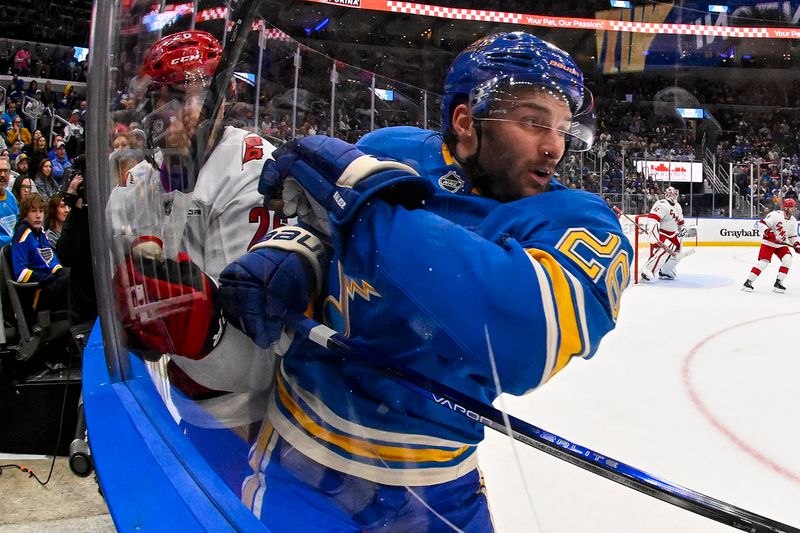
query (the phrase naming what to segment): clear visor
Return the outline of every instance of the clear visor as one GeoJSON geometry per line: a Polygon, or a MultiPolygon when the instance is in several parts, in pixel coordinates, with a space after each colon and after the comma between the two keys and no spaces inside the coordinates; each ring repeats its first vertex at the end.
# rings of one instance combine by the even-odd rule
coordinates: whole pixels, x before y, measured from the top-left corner
{"type": "Polygon", "coordinates": [[[596,126],[596,118],[593,112],[593,100],[591,92],[583,86],[579,91],[580,99],[576,98],[577,91],[572,91],[568,94],[552,86],[535,85],[530,83],[511,83],[501,90],[495,89],[481,104],[473,107],[473,119],[481,121],[496,121],[517,123],[527,128],[551,130],[556,132],[565,139],[566,149],[571,152],[582,152],[591,149],[595,138],[596,126]],[[580,106],[573,112],[568,111],[575,108],[575,102],[580,102],[580,106]]]}

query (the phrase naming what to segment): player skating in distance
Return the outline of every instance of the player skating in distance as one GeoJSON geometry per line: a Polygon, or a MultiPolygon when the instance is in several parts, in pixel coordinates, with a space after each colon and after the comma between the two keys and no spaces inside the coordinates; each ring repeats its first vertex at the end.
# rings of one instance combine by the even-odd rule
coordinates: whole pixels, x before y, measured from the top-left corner
{"type": "Polygon", "coordinates": [[[216,37],[203,31],[183,31],[158,39],[143,57],[142,71],[149,83],[150,111],[142,123],[150,145],[145,158],[125,174],[111,193],[107,210],[122,260],[114,280],[128,347],[155,362],[156,380],[168,377],[167,402],[175,406],[185,433],[237,494],[249,444],[263,416],[273,378],[275,361],[271,349],[257,347],[244,333],[226,324],[219,300],[217,279],[222,269],[278,223],[276,216],[265,209],[257,187],[262,167],[274,148],[269,142],[246,130],[223,125],[223,111],[216,117],[208,116],[209,91],[223,51],[216,37]],[[215,430],[233,428],[242,436],[224,443],[225,434],[215,430]],[[199,134],[204,123],[207,127],[204,140],[199,134]]]}
{"type": "MultiPolygon", "coordinates": [[[[520,395],[546,382],[575,358],[591,358],[603,336],[614,327],[623,290],[628,284],[631,249],[615,215],[597,195],[566,188],[552,177],[566,149],[587,150],[593,142],[592,99],[578,67],[566,52],[527,33],[503,33],[481,39],[457,56],[447,73],[442,104],[443,133],[408,127],[384,128],[366,136],[356,145],[317,135],[284,145],[265,166],[260,189],[271,199],[282,192],[289,213],[296,209],[303,227],[274,231],[221,274],[223,301],[230,319],[265,347],[276,340],[291,312],[305,311],[348,336],[353,343],[385,354],[397,362],[489,403],[502,391],[520,395]],[[322,251],[321,240],[330,243],[333,261],[322,251]]],[[[297,337],[284,356],[265,425],[250,455],[252,472],[243,487],[242,501],[272,530],[492,531],[493,527],[477,461],[477,445],[483,438],[483,427],[428,401],[360,363],[335,356],[313,343],[297,337]]]]}
{"type": "Polygon", "coordinates": [[[791,197],[783,200],[782,209],[772,211],[759,221],[759,225],[763,226],[762,239],[758,254],[758,259],[743,285],[742,290],[748,292],[754,291],[753,283],[769,264],[773,255],[781,261],[776,279],[773,286],[773,290],[778,293],[784,293],[786,289],[784,282],[792,262],[791,246],[796,252],[800,253],[800,242],[798,242],[796,213],[797,201],[791,197]]]}
{"type": "Polygon", "coordinates": [[[655,202],[649,214],[651,239],[650,257],[645,264],[641,273],[641,280],[650,281],[654,279],[657,273],[661,279],[673,280],[676,276],[675,268],[681,259],[681,238],[686,232],[681,205],[678,201],[679,190],[670,186],[665,190],[665,198],[655,202]]]}

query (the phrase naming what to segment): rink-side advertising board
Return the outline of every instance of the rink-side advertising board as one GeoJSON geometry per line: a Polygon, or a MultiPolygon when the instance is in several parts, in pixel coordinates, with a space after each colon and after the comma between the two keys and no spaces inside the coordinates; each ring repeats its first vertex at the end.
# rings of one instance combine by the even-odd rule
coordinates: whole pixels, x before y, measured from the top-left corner
{"type": "MultiPolygon", "coordinates": [[[[758,219],[695,218],[685,218],[687,226],[697,226],[697,237],[683,239],[683,246],[758,246],[761,241],[761,230],[758,219]]],[[[627,224],[631,228],[626,228],[625,234],[634,242],[634,230],[631,224],[627,224]]],[[[647,242],[647,236],[640,236],[640,242],[647,242]]]]}

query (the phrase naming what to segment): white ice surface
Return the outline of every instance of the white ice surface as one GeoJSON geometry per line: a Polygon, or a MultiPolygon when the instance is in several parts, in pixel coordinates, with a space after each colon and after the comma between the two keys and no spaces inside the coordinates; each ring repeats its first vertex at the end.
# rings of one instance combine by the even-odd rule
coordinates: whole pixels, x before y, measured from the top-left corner
{"type": "MultiPolygon", "coordinates": [[[[800,258],[787,278],[785,295],[771,292],[778,266],[775,260],[755,283],[755,293],[740,292],[740,287],[756,258],[756,247],[700,248],[678,266],[679,279],[632,286],[624,293],[617,329],[605,338],[593,360],[575,361],[543,387],[521,398],[504,395],[494,404],[502,402],[511,414],[576,443],[667,480],[796,527],[800,526],[800,258]]],[[[490,431],[478,451],[498,532],[714,533],[734,529],[642,494],[490,431]]]]}

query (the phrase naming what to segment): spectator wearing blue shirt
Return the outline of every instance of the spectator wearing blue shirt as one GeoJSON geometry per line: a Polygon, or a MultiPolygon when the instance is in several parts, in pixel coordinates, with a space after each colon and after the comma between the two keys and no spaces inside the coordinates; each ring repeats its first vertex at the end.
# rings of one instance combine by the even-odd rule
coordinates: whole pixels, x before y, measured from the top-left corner
{"type": "Polygon", "coordinates": [[[55,152],[55,157],[52,161],[52,173],[55,180],[60,184],[64,171],[72,166],[72,162],[67,154],[65,143],[61,141],[56,143],[54,148],[55,152]]]}
{"type": "Polygon", "coordinates": [[[47,154],[47,158],[51,160],[55,159],[56,155],[55,150],[55,145],[59,143],[64,141],[64,140],[63,136],[57,134],[53,140],[52,147],[47,154]]]}
{"type": "Polygon", "coordinates": [[[16,107],[16,102],[10,99],[6,103],[6,110],[2,115],[2,119],[6,125],[3,129],[3,133],[5,133],[5,130],[10,127],[13,123],[13,119],[17,116],[16,107]]]}
{"type": "Polygon", "coordinates": [[[11,168],[9,157],[4,156],[0,158],[0,247],[4,246],[10,243],[13,235],[18,216],[19,211],[15,197],[9,193],[7,188],[10,176],[11,168]]]}

